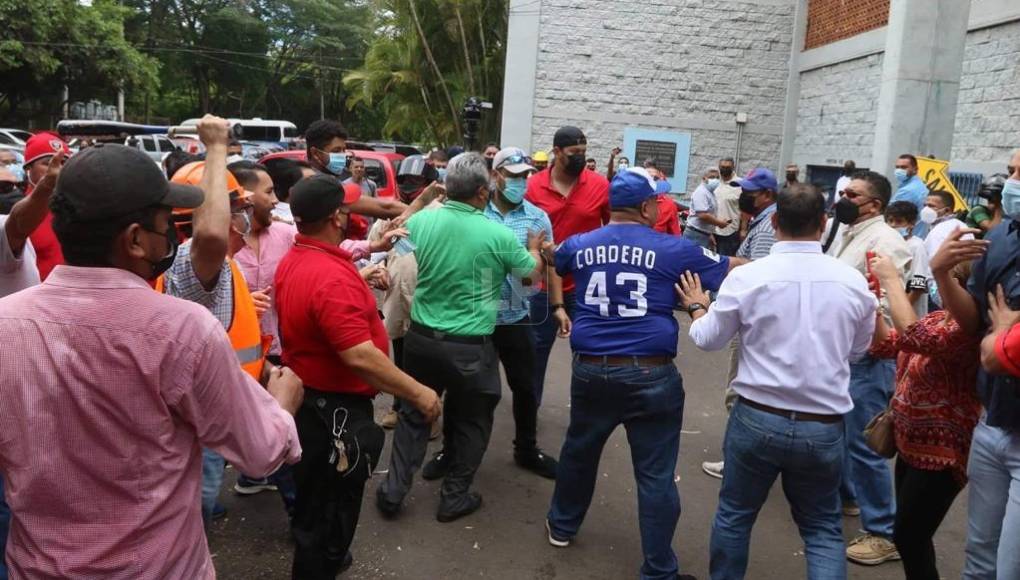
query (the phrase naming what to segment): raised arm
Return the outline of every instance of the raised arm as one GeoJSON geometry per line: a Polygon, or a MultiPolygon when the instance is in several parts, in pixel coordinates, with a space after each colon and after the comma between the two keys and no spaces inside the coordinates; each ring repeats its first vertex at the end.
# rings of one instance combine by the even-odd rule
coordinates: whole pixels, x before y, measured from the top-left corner
{"type": "Polygon", "coordinates": [[[988,242],[984,240],[961,240],[962,235],[979,233],[979,230],[969,229],[958,229],[950,235],[931,259],[930,266],[945,308],[961,326],[964,331],[975,335],[981,327],[981,317],[976,300],[967,290],[953,280],[951,271],[957,264],[983,257],[988,247],[988,242]]]}
{"type": "Polygon", "coordinates": [[[51,159],[47,173],[30,195],[21,200],[14,205],[5,224],[5,234],[12,253],[16,256],[20,255],[28,238],[44,220],[48,214],[48,204],[55,187],[59,173],[66,158],[66,154],[58,153],[51,159]]]}
{"type": "Polygon", "coordinates": [[[215,287],[229,249],[230,215],[230,202],[227,190],[226,152],[229,139],[229,122],[224,119],[207,114],[199,122],[197,127],[201,141],[207,147],[204,171],[200,185],[205,195],[202,205],[194,210],[191,255],[194,272],[205,289],[210,290],[215,287]]]}

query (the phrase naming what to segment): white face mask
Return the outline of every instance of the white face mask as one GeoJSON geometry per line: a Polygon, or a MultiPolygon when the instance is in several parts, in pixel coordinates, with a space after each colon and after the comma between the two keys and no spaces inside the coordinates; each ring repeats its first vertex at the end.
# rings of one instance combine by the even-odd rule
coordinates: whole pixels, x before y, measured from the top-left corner
{"type": "Polygon", "coordinates": [[[939,217],[937,211],[930,207],[925,206],[920,212],[920,220],[926,224],[930,225],[934,223],[939,217]]]}

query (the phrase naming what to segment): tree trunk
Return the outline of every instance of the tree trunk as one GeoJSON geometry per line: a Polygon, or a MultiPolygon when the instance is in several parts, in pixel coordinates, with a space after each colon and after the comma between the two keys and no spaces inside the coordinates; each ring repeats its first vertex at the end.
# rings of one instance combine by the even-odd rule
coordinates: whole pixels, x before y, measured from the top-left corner
{"type": "Polygon", "coordinates": [[[471,62],[467,39],[462,17],[459,6],[459,2],[453,2],[454,11],[458,24],[463,52],[466,68],[466,73],[468,78],[471,95],[477,96],[477,94],[474,77],[474,71],[471,62]]]}
{"type": "Polygon", "coordinates": [[[425,35],[419,19],[415,5],[416,0],[409,0],[408,2],[413,20],[427,58],[433,70],[436,75],[445,97],[450,110],[457,135],[461,134],[460,117],[459,112],[454,103],[445,79],[436,62],[429,43],[425,35]]]}
{"type": "Polygon", "coordinates": [[[436,143],[441,145],[443,142],[442,138],[432,120],[433,112],[426,92],[419,82],[419,89],[426,112],[426,122],[436,141],[436,143]]]}

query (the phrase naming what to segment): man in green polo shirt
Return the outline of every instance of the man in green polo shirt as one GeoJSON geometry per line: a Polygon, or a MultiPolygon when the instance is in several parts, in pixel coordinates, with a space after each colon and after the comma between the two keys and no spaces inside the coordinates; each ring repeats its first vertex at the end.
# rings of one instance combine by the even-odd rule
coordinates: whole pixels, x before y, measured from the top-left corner
{"type": "MultiPolygon", "coordinates": [[[[500,304],[501,286],[507,274],[537,280],[551,257],[552,245],[541,232],[529,236],[526,250],[509,229],[486,218],[483,213],[491,195],[490,176],[485,159],[477,153],[463,153],[449,162],[446,181],[448,201],[442,208],[418,213],[406,223],[418,264],[418,280],[411,312],[412,323],[404,341],[404,369],[408,374],[441,394],[446,391],[445,416],[446,448],[451,465],[442,485],[437,520],[447,523],[478,510],[482,496],[468,490],[489,442],[495,408],[502,394],[496,352],[491,338],[500,304]]],[[[425,455],[430,428],[419,411],[401,401],[399,407],[401,418],[394,433],[390,468],[386,479],[377,489],[377,507],[389,518],[397,514],[425,455]]]]}

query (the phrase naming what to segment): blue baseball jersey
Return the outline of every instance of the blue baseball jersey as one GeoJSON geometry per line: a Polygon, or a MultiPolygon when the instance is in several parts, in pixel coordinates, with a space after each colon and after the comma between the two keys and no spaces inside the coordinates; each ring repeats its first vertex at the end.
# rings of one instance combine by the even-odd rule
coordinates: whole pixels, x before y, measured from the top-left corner
{"type": "Polygon", "coordinates": [[[678,300],[674,287],[686,270],[699,274],[704,288],[717,291],[729,269],[729,259],[702,248],[683,238],[659,233],[641,224],[610,224],[594,231],[569,237],[557,250],[555,255],[556,269],[560,275],[573,274],[576,284],[576,304],[571,341],[573,352],[580,354],[601,356],[610,355],[643,356],[676,355],[679,326],[672,312],[678,300]]]}

